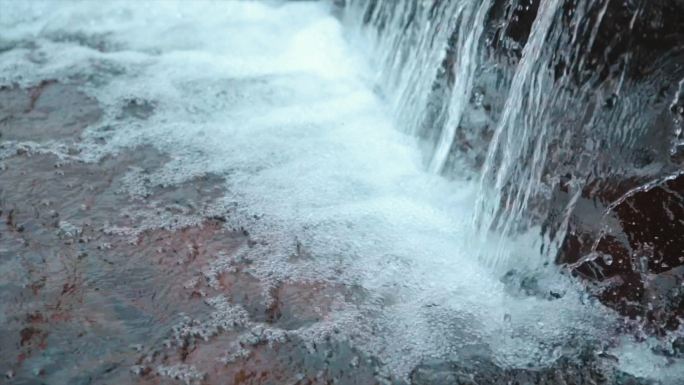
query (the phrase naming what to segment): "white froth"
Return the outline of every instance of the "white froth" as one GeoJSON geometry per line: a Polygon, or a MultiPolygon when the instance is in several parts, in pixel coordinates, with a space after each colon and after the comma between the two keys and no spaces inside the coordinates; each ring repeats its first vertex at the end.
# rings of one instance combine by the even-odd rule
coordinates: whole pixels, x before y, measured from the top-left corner
{"type": "Polygon", "coordinates": [[[459,357],[466,349],[494,352],[503,363],[520,364],[550,360],[569,335],[604,333],[610,326],[608,313],[592,304],[583,304],[573,285],[558,277],[553,288],[568,293],[557,301],[510,295],[495,273],[478,263],[475,239],[471,226],[476,188],[469,182],[448,181],[425,172],[415,141],[396,130],[382,102],[369,86],[370,73],[343,37],[341,26],[320,3],[266,4],[250,2],[156,2],[73,2],[26,3],[0,18],[6,40],[38,36],[43,62],[32,61],[23,50],[14,50],[0,55],[0,82],[29,82],[56,75],[62,77],[97,73],[96,68],[112,68],[113,76],[86,90],[105,105],[106,120],[86,133],[92,137],[107,135],[109,150],[148,142],[169,153],[172,160],[160,173],[171,184],[205,172],[226,176],[228,192],[225,201],[239,204],[234,222],[247,224],[254,238],[265,241],[249,251],[255,261],[252,273],[263,279],[322,279],[361,286],[369,298],[363,308],[367,323],[381,331],[378,336],[365,336],[370,350],[399,372],[426,357],[459,357]],[[48,39],[56,30],[102,35],[113,47],[108,53],[48,39]],[[128,98],[145,98],[157,106],[154,115],[144,122],[114,119],[120,108],[128,98]],[[289,258],[298,242],[312,258],[293,262],[289,258]]]}

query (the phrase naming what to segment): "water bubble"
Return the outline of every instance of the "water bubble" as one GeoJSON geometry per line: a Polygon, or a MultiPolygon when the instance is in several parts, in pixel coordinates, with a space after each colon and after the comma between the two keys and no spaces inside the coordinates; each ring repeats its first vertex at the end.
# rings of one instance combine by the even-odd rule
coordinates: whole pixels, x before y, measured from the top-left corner
{"type": "Polygon", "coordinates": [[[609,266],[612,265],[613,261],[613,257],[609,254],[603,254],[602,258],[604,263],[609,266]]]}

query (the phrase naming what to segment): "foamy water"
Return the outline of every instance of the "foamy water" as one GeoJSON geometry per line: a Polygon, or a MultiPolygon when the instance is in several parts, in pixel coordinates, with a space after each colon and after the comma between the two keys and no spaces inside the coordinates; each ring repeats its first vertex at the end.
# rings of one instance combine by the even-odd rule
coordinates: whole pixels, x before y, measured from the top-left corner
{"type": "Polygon", "coordinates": [[[103,52],[84,46],[41,39],[41,60],[34,60],[15,49],[0,59],[0,82],[30,84],[45,78],[87,76],[111,69],[99,85],[84,88],[104,106],[105,118],[98,126],[89,128],[83,146],[89,159],[142,143],[151,144],[171,155],[171,162],[150,177],[167,184],[178,183],[209,172],[226,177],[225,205],[238,207],[229,225],[245,227],[258,242],[256,247],[242,251],[255,261],[249,272],[266,284],[279,280],[324,281],[361,288],[362,298],[351,302],[339,298],[334,316],[324,322],[338,326],[368,352],[380,357],[396,375],[406,375],[413,365],[428,357],[450,359],[477,354],[493,355],[501,363],[512,365],[543,364],[557,359],[571,339],[603,338],[609,347],[616,319],[612,313],[584,297],[572,281],[553,269],[536,273],[542,292],[561,293],[563,298],[552,300],[509,291],[499,277],[509,268],[524,270],[537,253],[512,243],[507,247],[517,264],[495,271],[479,263],[477,256],[488,251],[471,226],[477,199],[477,186],[470,182],[449,181],[427,172],[414,139],[399,132],[383,101],[373,92],[372,71],[345,38],[344,30],[323,3],[278,4],[245,2],[109,2],[27,2],[0,17],[4,38],[11,39],[69,31],[100,37],[110,45],[103,52]],[[117,119],[117,113],[131,97],[155,104],[155,113],[144,122],[117,119]],[[294,252],[305,253],[307,257],[293,260],[294,252]],[[99,136],[107,139],[107,145],[95,144],[99,136]]]}

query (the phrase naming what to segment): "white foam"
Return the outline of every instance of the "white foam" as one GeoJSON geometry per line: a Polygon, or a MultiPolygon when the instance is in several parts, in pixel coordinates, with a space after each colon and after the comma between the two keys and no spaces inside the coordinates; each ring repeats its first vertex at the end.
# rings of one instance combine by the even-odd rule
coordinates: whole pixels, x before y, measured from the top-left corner
{"type": "MultiPolygon", "coordinates": [[[[87,132],[92,137],[108,135],[108,151],[147,142],[169,153],[172,160],[157,176],[172,184],[206,172],[226,176],[228,191],[225,202],[237,202],[239,209],[232,221],[246,224],[254,238],[264,241],[248,251],[254,261],[252,273],[261,279],[324,280],[361,286],[368,297],[356,310],[366,315],[366,326],[346,331],[352,335],[373,327],[379,334],[361,336],[367,350],[379,355],[394,371],[403,374],[424,357],[457,357],[479,345],[503,362],[516,365],[555,359],[553,352],[571,335],[607,333],[611,325],[610,314],[593,304],[584,304],[572,283],[558,278],[555,284],[568,294],[554,302],[534,297],[517,298],[508,293],[496,273],[478,263],[474,249],[488,246],[476,243],[471,226],[477,188],[468,182],[448,181],[425,172],[415,140],[398,132],[368,81],[371,72],[344,39],[340,25],[320,3],[266,4],[250,2],[33,2],[20,12],[25,23],[18,26],[13,12],[0,19],[1,28],[9,27],[8,38],[15,39],[66,31],[104,34],[119,49],[109,52],[39,39],[46,63],[38,64],[15,52],[0,54],[0,80],[11,82],[20,74],[26,83],[50,76],[96,73],[93,63],[105,63],[121,70],[101,85],[86,89],[105,106],[105,121],[87,132]],[[114,119],[126,99],[136,97],[155,102],[155,114],[144,122],[114,119]],[[314,257],[301,261],[289,260],[298,242],[314,257]],[[116,128],[106,132],[99,129],[105,126],[116,128]]],[[[524,258],[526,250],[510,249],[524,258]]]]}

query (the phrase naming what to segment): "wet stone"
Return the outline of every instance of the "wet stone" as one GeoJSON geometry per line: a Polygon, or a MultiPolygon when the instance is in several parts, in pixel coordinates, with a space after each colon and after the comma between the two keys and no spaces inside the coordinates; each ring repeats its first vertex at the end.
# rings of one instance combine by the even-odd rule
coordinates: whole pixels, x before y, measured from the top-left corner
{"type": "Polygon", "coordinates": [[[411,373],[411,385],[477,385],[481,384],[496,385],[521,384],[549,385],[564,384],[602,384],[645,385],[651,383],[616,371],[608,370],[602,366],[601,362],[589,357],[585,357],[581,360],[564,358],[559,359],[551,368],[506,369],[497,365],[487,358],[483,357],[476,357],[456,362],[428,362],[420,365],[411,373]]]}
{"type": "Polygon", "coordinates": [[[124,119],[129,117],[144,120],[149,118],[153,114],[156,107],[155,103],[151,101],[143,99],[137,98],[133,98],[125,101],[120,113],[119,118],[124,119]]]}
{"type": "Polygon", "coordinates": [[[321,283],[281,282],[274,286],[250,274],[251,259],[240,257],[241,250],[250,249],[249,230],[229,227],[230,211],[205,210],[223,195],[223,179],[209,174],[178,184],[157,183],[168,158],[150,147],[139,147],[107,156],[95,164],[76,160],[63,162],[51,154],[18,155],[8,158],[0,176],[5,182],[0,193],[0,268],[13,274],[2,281],[2,327],[0,335],[0,371],[12,373],[12,383],[129,383],[154,384],[158,383],[219,384],[230,378],[235,383],[256,384],[292,382],[325,383],[333,378],[340,383],[377,383],[372,366],[342,340],[328,343],[324,338],[314,344],[300,336],[330,315],[335,304],[350,295],[345,288],[321,283]],[[148,176],[130,179],[133,171],[148,176]],[[54,173],[57,162],[61,173],[54,173]]]}
{"type": "MultiPolygon", "coordinates": [[[[48,154],[20,155],[4,160],[8,167],[0,173],[3,183],[0,189],[0,269],[11,273],[0,280],[3,289],[1,296],[2,332],[0,336],[0,371],[11,373],[15,383],[31,382],[39,378],[50,383],[89,383],[119,375],[135,362],[140,353],[128,348],[135,343],[150,345],[170,329],[178,312],[198,313],[204,305],[178,283],[193,278],[215,251],[234,248],[240,236],[222,228],[222,223],[203,217],[200,212],[186,212],[177,216],[198,218],[186,222],[195,224],[175,232],[163,229],[163,223],[153,227],[144,217],[119,218],[122,208],[127,207],[132,211],[148,210],[146,201],[130,201],[130,195],[118,192],[125,187],[123,179],[132,164],[145,164],[149,171],[164,164],[166,158],[151,148],[139,148],[106,157],[98,163],[71,161],[60,164],[60,175],[54,172],[58,157],[48,154]],[[141,229],[132,244],[129,238],[103,232],[110,222],[141,229]],[[80,362],[78,369],[71,366],[72,362],[80,362]],[[102,360],[114,362],[102,366],[102,360]]],[[[180,194],[197,197],[198,208],[219,195],[221,178],[206,179],[187,183],[180,194]]],[[[175,186],[154,189],[152,199],[173,201],[175,186]]]]}
{"type": "Polygon", "coordinates": [[[607,206],[605,215],[596,223],[575,221],[561,251],[560,262],[570,264],[579,276],[600,282],[593,290],[602,301],[630,318],[644,320],[648,329],[659,334],[679,327],[683,315],[684,293],[681,286],[684,281],[684,259],[680,257],[684,251],[684,244],[680,235],[684,230],[683,223],[678,218],[684,217],[684,177],[679,176],[640,186],[638,182],[597,185],[585,192],[585,199],[593,199],[596,203],[607,206]]]}
{"type": "Polygon", "coordinates": [[[45,80],[34,86],[26,89],[15,87],[0,87],[0,144],[4,141],[23,141],[42,142],[57,138],[61,140],[77,140],[87,127],[99,121],[102,112],[97,102],[73,85],[63,84],[53,80],[45,80]]]}

